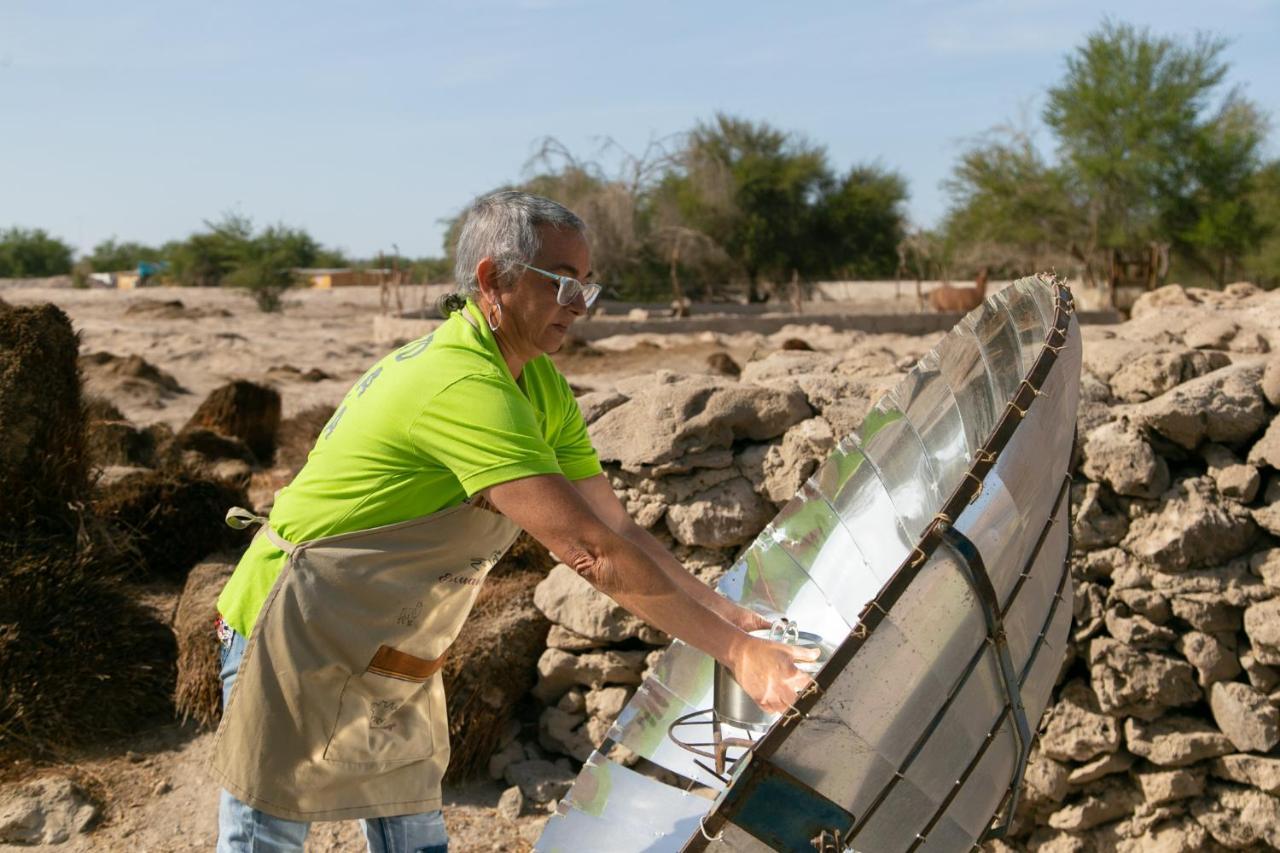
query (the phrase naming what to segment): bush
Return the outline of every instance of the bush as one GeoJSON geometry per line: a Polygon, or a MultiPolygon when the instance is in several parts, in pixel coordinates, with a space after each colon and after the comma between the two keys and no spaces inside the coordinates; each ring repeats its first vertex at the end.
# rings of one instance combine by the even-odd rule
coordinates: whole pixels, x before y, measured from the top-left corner
{"type": "Polygon", "coordinates": [[[0,277],[43,277],[69,274],[72,267],[72,248],[62,240],[52,237],[41,229],[24,229],[15,227],[0,232],[0,277]]]}

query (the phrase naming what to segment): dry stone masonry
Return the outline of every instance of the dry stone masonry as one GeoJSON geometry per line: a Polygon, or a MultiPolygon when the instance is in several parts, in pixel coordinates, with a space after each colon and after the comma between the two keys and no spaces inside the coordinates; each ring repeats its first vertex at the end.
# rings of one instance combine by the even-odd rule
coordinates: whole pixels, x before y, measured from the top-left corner
{"type": "MultiPolygon", "coordinates": [[[[1075,641],[1040,731],[1012,835],[988,849],[1080,853],[1127,851],[1269,850],[1280,846],[1280,483],[1280,355],[1280,298],[1238,283],[1219,293],[1171,286],[1144,296],[1125,325],[1086,328],[1074,505],[1075,641]]],[[[579,399],[609,478],[634,518],[670,546],[702,580],[712,583],[879,397],[937,339],[885,339],[856,334],[824,337],[815,351],[780,350],[747,362],[739,375],[685,376],[662,372],[586,393],[579,399]]],[[[537,744],[512,744],[507,753],[585,759],[600,741],[667,639],[636,620],[561,565],[540,584],[534,602],[553,623],[534,694],[542,705],[537,744]]]]}

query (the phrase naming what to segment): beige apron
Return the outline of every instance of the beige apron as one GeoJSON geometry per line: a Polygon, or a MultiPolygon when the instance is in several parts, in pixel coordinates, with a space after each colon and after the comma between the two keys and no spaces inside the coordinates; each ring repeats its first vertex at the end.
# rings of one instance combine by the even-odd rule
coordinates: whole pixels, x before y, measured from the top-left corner
{"type": "MultiPolygon", "coordinates": [[[[450,756],[445,698],[440,670],[445,653],[469,613],[484,577],[519,534],[519,527],[501,515],[464,504],[416,520],[294,544],[284,540],[266,524],[261,532],[289,556],[255,623],[214,744],[213,775],[237,799],[264,812],[287,819],[310,821],[381,817],[430,811],[441,808],[441,781],[450,756]]],[[[232,510],[227,522],[241,527],[266,521],[243,510],[232,510]]]]}

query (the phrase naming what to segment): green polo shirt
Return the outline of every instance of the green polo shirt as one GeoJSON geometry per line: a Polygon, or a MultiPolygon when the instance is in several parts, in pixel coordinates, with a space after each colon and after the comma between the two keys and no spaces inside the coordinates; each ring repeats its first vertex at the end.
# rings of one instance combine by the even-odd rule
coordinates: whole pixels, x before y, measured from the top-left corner
{"type": "MultiPolygon", "coordinates": [[[[466,309],[475,321],[474,327],[457,311],[432,334],[403,346],[377,363],[352,387],[318,438],[301,473],[277,497],[270,516],[271,526],[286,540],[296,543],[410,520],[445,509],[490,486],[539,474],[561,474],[571,480],[585,479],[602,472],[579,409],[567,382],[545,354],[527,362],[518,381],[514,380],[479,309],[470,301],[466,309]]],[[[287,557],[265,537],[255,537],[218,599],[219,612],[231,627],[247,636],[287,557]]]]}

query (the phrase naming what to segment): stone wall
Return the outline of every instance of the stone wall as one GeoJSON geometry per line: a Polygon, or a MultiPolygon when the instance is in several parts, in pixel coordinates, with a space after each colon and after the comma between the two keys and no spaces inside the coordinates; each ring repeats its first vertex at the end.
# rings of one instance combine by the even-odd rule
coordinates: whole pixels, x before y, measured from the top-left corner
{"type": "MultiPolygon", "coordinates": [[[[1268,354],[1280,341],[1280,300],[1244,284],[1219,293],[1169,287],[1143,298],[1126,325],[1087,328],[1074,504],[1075,641],[1041,728],[1013,835],[990,848],[1046,851],[1268,849],[1280,843],[1280,547],[1280,428],[1273,419],[1280,397],[1280,364],[1268,354]]],[[[636,378],[579,398],[610,478],[634,518],[669,544],[690,569],[707,582],[717,577],[873,403],[934,341],[854,336],[805,352],[781,351],[745,365],[739,380],[662,374],[636,378]]],[[[554,622],[535,693],[541,703],[537,745],[512,742],[490,768],[499,777],[514,762],[568,756],[581,762],[599,742],[667,638],[638,622],[561,565],[539,586],[535,603],[554,622]]],[[[562,763],[562,791],[572,777],[562,763]]]]}

